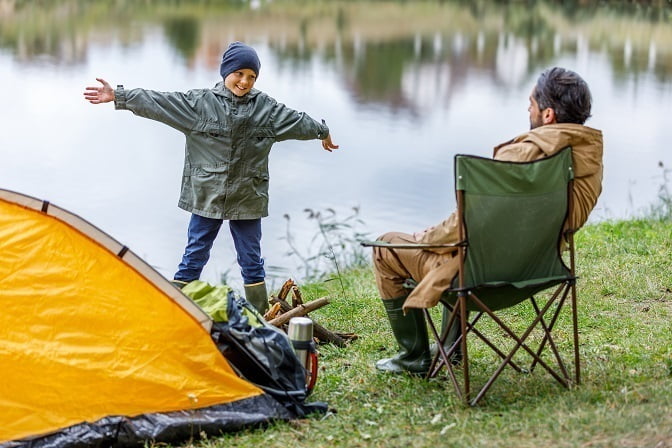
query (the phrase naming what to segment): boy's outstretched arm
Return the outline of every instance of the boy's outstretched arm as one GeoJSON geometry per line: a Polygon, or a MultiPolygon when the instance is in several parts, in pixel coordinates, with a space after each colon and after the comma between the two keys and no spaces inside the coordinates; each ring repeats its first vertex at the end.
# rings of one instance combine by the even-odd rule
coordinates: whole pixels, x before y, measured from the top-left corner
{"type": "Polygon", "coordinates": [[[322,143],[323,149],[327,151],[332,152],[333,149],[338,149],[339,145],[334,145],[331,139],[331,135],[328,135],[326,138],[321,141],[322,143]]]}
{"type": "Polygon", "coordinates": [[[110,102],[115,100],[115,94],[114,90],[107,81],[101,78],[97,78],[95,79],[103,85],[101,86],[87,86],[84,93],[84,98],[88,101],[93,104],[98,104],[110,102]]]}

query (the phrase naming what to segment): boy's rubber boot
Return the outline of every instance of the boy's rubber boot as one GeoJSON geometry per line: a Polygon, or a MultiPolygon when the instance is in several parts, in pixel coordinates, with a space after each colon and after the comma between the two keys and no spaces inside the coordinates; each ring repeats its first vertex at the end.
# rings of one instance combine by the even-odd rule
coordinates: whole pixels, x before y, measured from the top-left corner
{"type": "MultiPolygon", "coordinates": [[[[448,333],[443,345],[445,350],[447,351],[457,339],[461,333],[459,316],[457,316],[448,333]]],[[[461,345],[458,345],[450,358],[452,365],[459,365],[462,360],[462,356],[461,345]]],[[[442,314],[441,333],[443,333],[448,324],[448,322],[450,315],[450,311],[444,305],[442,314]]],[[[430,351],[432,358],[438,353],[438,347],[437,343],[432,343],[430,347],[430,351]]]]}
{"type": "Polygon", "coordinates": [[[410,309],[405,316],[402,309],[406,296],[397,298],[381,300],[387,313],[394,336],[401,350],[395,357],[379,360],[375,366],[379,370],[396,373],[407,372],[423,375],[427,373],[431,361],[430,356],[427,328],[421,309],[410,309]]]}
{"type": "Polygon", "coordinates": [[[180,280],[175,280],[175,279],[171,281],[172,284],[179,289],[181,289],[189,283],[189,282],[184,281],[180,280]]]}
{"type": "Polygon", "coordinates": [[[244,285],[245,295],[246,300],[263,316],[269,308],[269,304],[267,291],[265,282],[263,281],[257,283],[244,285]]]}

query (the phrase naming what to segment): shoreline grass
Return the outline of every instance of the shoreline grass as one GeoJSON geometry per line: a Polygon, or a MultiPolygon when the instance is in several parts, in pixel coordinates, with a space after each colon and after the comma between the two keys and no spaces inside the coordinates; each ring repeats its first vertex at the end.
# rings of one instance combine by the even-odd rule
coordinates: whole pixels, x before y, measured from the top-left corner
{"type": "MultiPolygon", "coordinates": [[[[462,406],[445,374],[429,381],[412,376],[383,374],[375,371],[374,362],[395,352],[396,347],[375,287],[371,267],[346,271],[342,277],[346,298],[338,281],[301,286],[303,294],[308,301],[328,294],[333,300],[331,304],[315,312],[313,318],[330,329],[357,333],[359,338],[343,350],[329,345],[319,346],[320,372],[311,401],[325,401],[336,411],[325,416],[286,423],[275,423],[264,429],[250,429],[184,445],[188,447],[483,447],[672,447],[672,221],[641,219],[588,225],[577,234],[577,262],[582,384],[569,390],[563,388],[541,369],[525,376],[507,368],[482,402],[475,409],[462,406]]],[[[479,383],[491,359],[476,350],[472,356],[474,381],[479,383]]]]}

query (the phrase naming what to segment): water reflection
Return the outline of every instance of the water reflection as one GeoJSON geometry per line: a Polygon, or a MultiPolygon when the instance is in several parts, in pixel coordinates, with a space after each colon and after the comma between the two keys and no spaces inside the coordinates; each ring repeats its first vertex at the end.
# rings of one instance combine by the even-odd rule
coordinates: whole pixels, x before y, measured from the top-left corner
{"type": "MultiPolygon", "coordinates": [[[[598,219],[628,217],[646,208],[656,199],[662,177],[657,162],[672,165],[665,147],[672,137],[666,118],[672,111],[672,12],[667,1],[634,3],[450,1],[421,2],[365,1],[124,1],[106,2],[79,0],[32,1],[0,0],[0,74],[3,96],[1,151],[0,186],[52,200],[80,214],[129,245],[170,276],[182,249],[186,219],[174,206],[179,179],[181,137],[163,128],[108,109],[91,109],[78,94],[96,76],[108,76],[110,81],[164,90],[182,90],[213,85],[223,48],[233,39],[245,40],[257,47],[263,62],[258,87],[291,106],[327,120],[343,150],[335,155],[322,154],[314,143],[286,143],[274,149],[271,160],[271,217],[264,222],[267,264],[286,267],[283,213],[292,214],[295,235],[309,242],[316,230],[300,220],[304,207],[346,209],[358,205],[372,235],[390,229],[411,231],[439,221],[452,207],[452,155],[460,151],[488,155],[492,147],[527,128],[526,98],[537,74],[549,65],[565,65],[578,71],[590,82],[595,99],[594,118],[587,124],[604,130],[607,156],[604,192],[594,216],[598,219]]],[[[210,278],[234,266],[227,243],[223,240],[211,267],[210,278]]]]}
{"type": "Polygon", "coordinates": [[[210,67],[216,65],[223,43],[235,38],[267,42],[284,64],[295,70],[298,64],[307,63],[318,55],[323,61],[336,64],[357,83],[355,87],[364,100],[382,98],[395,102],[394,93],[398,93],[403,67],[409,64],[437,61],[493,71],[502,82],[519,82],[525,73],[534,72],[562,54],[604,53],[611,64],[614,76],[621,79],[652,72],[660,82],[669,82],[672,69],[672,22],[669,2],[613,3],[605,6],[602,2],[550,2],[536,1],[511,4],[491,1],[387,2],[286,2],[233,0],[214,2],[188,1],[104,2],[75,0],[35,1],[0,0],[0,47],[11,52],[16,59],[25,63],[50,61],[61,64],[76,64],[84,62],[88,45],[92,42],[119,40],[122,45],[141,44],[148,27],[158,27],[176,52],[189,64],[203,58],[210,67]]]}

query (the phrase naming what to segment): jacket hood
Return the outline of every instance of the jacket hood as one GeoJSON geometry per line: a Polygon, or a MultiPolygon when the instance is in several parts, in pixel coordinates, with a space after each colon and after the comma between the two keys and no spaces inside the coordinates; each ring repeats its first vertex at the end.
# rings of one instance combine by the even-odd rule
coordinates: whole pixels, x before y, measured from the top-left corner
{"type": "Polygon", "coordinates": [[[568,146],[572,146],[575,170],[575,176],[582,177],[592,175],[602,171],[603,145],[603,136],[600,130],[577,124],[569,123],[561,123],[541,126],[518,136],[512,140],[497,146],[494,154],[503,146],[513,143],[530,143],[549,156],[568,146]]]}

